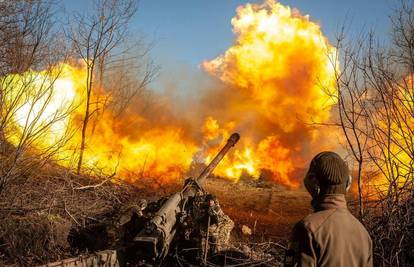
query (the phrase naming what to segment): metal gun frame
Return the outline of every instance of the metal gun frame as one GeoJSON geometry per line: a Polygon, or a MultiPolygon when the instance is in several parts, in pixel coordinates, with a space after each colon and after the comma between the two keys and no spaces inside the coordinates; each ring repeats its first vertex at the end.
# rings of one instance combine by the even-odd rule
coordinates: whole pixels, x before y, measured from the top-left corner
{"type": "Polygon", "coordinates": [[[176,233],[176,226],[178,218],[186,213],[186,206],[188,198],[193,196],[202,189],[202,185],[207,178],[229,150],[237,143],[240,138],[239,133],[233,133],[228,140],[226,144],[209,164],[196,179],[188,178],[182,190],[170,196],[168,199],[155,214],[151,220],[146,225],[137,235],[133,240],[135,249],[140,250],[140,254],[153,261],[158,261],[163,259],[168,253],[170,245],[176,233]]]}

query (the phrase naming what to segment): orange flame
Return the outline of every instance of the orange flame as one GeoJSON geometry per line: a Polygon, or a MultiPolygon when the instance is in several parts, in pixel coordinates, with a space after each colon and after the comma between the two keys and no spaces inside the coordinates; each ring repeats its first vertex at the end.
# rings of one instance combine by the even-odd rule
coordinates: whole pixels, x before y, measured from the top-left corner
{"type": "MultiPolygon", "coordinates": [[[[268,170],[274,180],[293,187],[297,186],[298,182],[292,178],[296,169],[304,167],[306,157],[301,156],[308,145],[317,143],[318,133],[304,123],[312,120],[320,122],[326,121],[330,114],[329,106],[334,103],[324,91],[324,87],[332,93],[334,89],[334,69],[330,67],[329,58],[336,52],[323,35],[318,25],[310,21],[308,16],[303,16],[298,12],[273,1],[266,1],[263,5],[249,4],[237,8],[237,16],[232,19],[233,30],[237,36],[235,44],[222,55],[213,60],[204,62],[202,66],[207,72],[216,77],[229,86],[232,93],[241,95],[242,101],[238,98],[236,103],[230,98],[226,104],[226,113],[240,114],[239,118],[233,118],[233,124],[240,126],[248,120],[249,128],[242,131],[249,136],[243,148],[239,146],[232,159],[229,159],[218,167],[216,173],[238,179],[243,171],[256,177],[264,170],[268,170]]],[[[205,124],[211,124],[212,117],[205,124]]]]}
{"type": "MultiPolygon", "coordinates": [[[[212,91],[202,91],[199,111],[189,127],[174,122],[162,123],[140,115],[130,107],[121,117],[108,110],[101,114],[94,127],[89,127],[84,165],[85,169],[91,167],[110,172],[116,169],[120,176],[131,181],[141,180],[147,177],[154,178],[161,183],[176,181],[186,172],[194,160],[196,154],[203,154],[202,161],[209,161],[233,130],[241,131],[242,141],[232,153],[225,157],[214,173],[235,181],[244,175],[255,178],[263,176],[290,187],[297,187],[299,183],[297,178],[314,149],[320,150],[322,133],[305,123],[312,121],[324,122],[329,119],[331,101],[323,88],[333,92],[334,71],[330,66],[328,57],[336,52],[323,35],[319,26],[297,11],[270,0],[262,4],[248,4],[237,9],[237,16],[232,20],[233,30],[236,35],[235,43],[222,55],[213,60],[202,63],[202,69],[219,80],[222,85],[212,91]],[[209,105],[213,100],[217,108],[211,109],[209,105]]],[[[61,108],[65,108],[65,104],[59,104],[62,98],[73,102],[71,115],[60,122],[60,126],[44,135],[41,143],[45,147],[53,140],[65,134],[70,127],[76,133],[63,146],[58,154],[61,163],[67,166],[74,164],[73,156],[79,150],[80,138],[79,130],[85,108],[84,84],[86,72],[84,68],[64,64],[58,67],[63,70],[56,83],[51,111],[61,108]]],[[[102,88],[93,93],[96,99],[108,97],[106,91],[102,88]]],[[[23,130],[25,121],[15,117],[17,125],[23,130]]],[[[22,118],[32,115],[25,108],[20,110],[22,118]]],[[[10,140],[18,140],[19,135],[11,135],[10,140]]],[[[48,75],[39,71],[39,77],[48,75]]]]}
{"type": "MultiPolygon", "coordinates": [[[[131,181],[147,177],[157,179],[159,184],[177,180],[189,167],[192,161],[192,156],[196,151],[196,146],[190,141],[186,141],[183,134],[183,130],[174,126],[167,126],[163,127],[154,125],[130,110],[127,110],[123,116],[117,117],[110,111],[103,113],[94,127],[88,127],[86,147],[83,166],[85,170],[100,171],[104,173],[111,173],[117,170],[119,175],[131,181]],[[147,127],[148,123],[152,127],[147,127]]],[[[36,143],[36,149],[46,149],[62,138],[67,138],[59,148],[54,158],[61,164],[71,167],[75,164],[81,138],[79,132],[84,115],[85,105],[85,95],[84,84],[86,72],[85,67],[76,67],[66,64],[62,64],[56,67],[54,72],[58,71],[57,79],[53,80],[54,74],[45,71],[41,72],[32,72],[6,77],[14,83],[14,88],[22,88],[22,83],[29,76],[34,76],[36,82],[33,83],[34,90],[31,95],[33,99],[28,101],[24,97],[16,110],[14,120],[19,131],[11,132],[8,138],[13,144],[18,144],[28,124],[34,128],[40,128],[49,123],[50,119],[54,114],[68,112],[68,116],[62,116],[62,119],[50,123],[50,127],[42,132],[36,143]],[[72,136],[65,136],[70,135],[70,128],[76,133],[72,136]],[[43,89],[47,94],[41,94],[43,89]],[[68,106],[73,107],[67,111],[68,106]],[[45,81],[50,84],[45,86],[45,81]]],[[[105,92],[97,89],[93,99],[99,99],[105,92]]]]}

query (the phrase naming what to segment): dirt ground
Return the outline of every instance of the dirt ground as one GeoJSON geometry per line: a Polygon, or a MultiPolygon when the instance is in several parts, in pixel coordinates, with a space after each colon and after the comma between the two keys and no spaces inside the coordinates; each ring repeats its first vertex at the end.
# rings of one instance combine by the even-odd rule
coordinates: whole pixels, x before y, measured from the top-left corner
{"type": "Polygon", "coordinates": [[[299,220],[311,212],[310,201],[310,195],[303,189],[292,190],[276,185],[258,185],[253,182],[241,182],[235,183],[221,179],[209,179],[205,184],[206,190],[217,196],[223,210],[232,218],[236,225],[235,232],[242,234],[240,230],[244,224],[252,230],[252,234],[249,238],[256,241],[266,241],[273,240],[278,241],[288,239],[292,226],[299,220]]]}

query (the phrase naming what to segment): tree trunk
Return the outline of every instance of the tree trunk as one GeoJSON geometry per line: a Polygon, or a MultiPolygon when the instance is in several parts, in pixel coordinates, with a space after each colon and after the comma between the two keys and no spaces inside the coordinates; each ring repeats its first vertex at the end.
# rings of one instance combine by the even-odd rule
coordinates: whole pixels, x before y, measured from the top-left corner
{"type": "Polygon", "coordinates": [[[359,218],[362,222],[363,221],[364,209],[363,205],[362,186],[362,161],[359,161],[358,164],[358,192],[359,210],[359,218]]]}
{"type": "Polygon", "coordinates": [[[82,126],[81,141],[81,145],[79,154],[79,158],[77,168],[77,173],[79,176],[82,167],[84,151],[85,150],[86,138],[86,132],[89,121],[90,115],[90,104],[93,82],[93,73],[94,67],[92,62],[92,66],[88,66],[87,75],[87,88],[86,105],[85,114],[82,126]]]}

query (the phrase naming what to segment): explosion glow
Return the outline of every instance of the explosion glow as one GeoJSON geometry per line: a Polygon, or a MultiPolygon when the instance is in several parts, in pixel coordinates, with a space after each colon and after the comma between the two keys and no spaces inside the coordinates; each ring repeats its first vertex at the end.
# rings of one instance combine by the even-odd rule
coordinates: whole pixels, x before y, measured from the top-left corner
{"type": "MultiPolygon", "coordinates": [[[[137,115],[128,113],[121,118],[117,118],[109,111],[102,114],[101,122],[97,124],[95,128],[90,127],[89,131],[84,165],[85,169],[98,169],[106,174],[117,170],[118,174],[131,181],[138,179],[146,175],[157,178],[162,183],[178,179],[189,167],[192,161],[192,156],[196,151],[196,146],[190,142],[185,142],[181,129],[173,126],[158,128],[154,125],[143,132],[133,128],[136,124],[142,127],[149,122],[137,115]],[[130,172],[134,172],[134,177],[130,176],[130,172]]],[[[63,166],[74,167],[76,160],[76,152],[79,148],[80,140],[79,132],[85,108],[85,97],[84,84],[86,72],[83,67],[76,67],[65,64],[55,67],[59,72],[59,77],[52,83],[46,72],[30,73],[20,76],[6,77],[15,83],[15,88],[23,88],[20,84],[26,79],[34,77],[41,82],[41,85],[35,82],[33,87],[25,93],[29,96],[38,96],[30,101],[26,102],[26,97],[16,110],[15,121],[19,131],[10,133],[9,140],[16,145],[19,141],[23,131],[29,127],[41,128],[50,124],[46,134],[37,138],[36,147],[40,149],[49,147],[66,136],[71,134],[61,147],[55,156],[63,166]],[[70,116],[62,116],[61,120],[51,123],[56,114],[69,112],[70,116]],[[48,89],[53,86],[52,90],[48,89]]],[[[94,93],[96,99],[105,92],[99,91],[94,93]]]]}
{"type": "MultiPolygon", "coordinates": [[[[300,166],[305,167],[305,162],[301,155],[309,144],[317,146],[316,139],[319,134],[303,123],[311,119],[322,122],[329,118],[329,105],[334,103],[321,88],[334,88],[334,70],[329,63],[329,56],[333,56],[335,52],[321,32],[320,27],[298,12],[273,1],[267,1],[261,5],[248,4],[238,8],[237,15],[232,21],[234,31],[237,37],[234,45],[223,55],[213,60],[204,62],[203,67],[209,73],[217,77],[242,96],[243,100],[231,103],[225,109],[250,116],[247,123],[254,128],[248,131],[255,140],[247,140],[244,148],[235,152],[234,157],[218,167],[217,173],[237,179],[243,171],[255,176],[263,169],[270,171],[273,180],[291,186],[297,186],[297,182],[291,179],[294,171],[300,166]]],[[[232,122],[236,125],[246,124],[246,119],[244,115],[232,122]]]]}
{"type": "MultiPolygon", "coordinates": [[[[208,102],[200,101],[200,114],[196,114],[198,121],[192,123],[195,127],[186,127],[172,123],[168,125],[149,120],[130,109],[120,117],[109,110],[103,113],[94,127],[90,127],[84,158],[84,167],[96,167],[109,171],[118,170],[119,176],[130,181],[135,181],[149,177],[155,178],[161,183],[181,179],[197,155],[201,154],[204,161],[209,161],[232,131],[239,129],[243,137],[241,144],[220,163],[214,174],[236,181],[244,174],[257,179],[263,172],[274,181],[295,188],[300,184],[294,177],[298,170],[305,168],[313,148],[319,150],[322,133],[305,123],[311,121],[326,122],[329,118],[331,101],[322,88],[334,88],[334,70],[330,66],[328,57],[334,54],[335,50],[323,35],[318,24],[310,21],[308,16],[303,16],[297,11],[270,0],[262,4],[249,4],[238,7],[236,17],[231,20],[236,38],[234,44],[222,55],[201,65],[206,72],[220,81],[223,86],[211,92],[203,92],[202,96],[220,104],[220,108],[208,113],[208,102]],[[197,132],[193,129],[202,129],[197,132]]],[[[48,101],[47,109],[39,120],[40,124],[58,109],[65,109],[69,101],[73,107],[71,115],[50,128],[49,133],[41,139],[40,146],[45,145],[70,130],[76,132],[60,150],[59,157],[63,165],[73,166],[73,158],[80,143],[79,131],[84,110],[84,91],[85,72],[84,68],[63,64],[61,74],[54,85],[54,95],[48,101]]],[[[27,117],[32,120],[37,111],[28,109],[22,105],[14,119],[20,129],[24,129],[27,117]]],[[[99,88],[94,97],[105,95],[105,90],[99,88]]],[[[17,141],[16,134],[9,138],[17,141]]],[[[38,76],[47,75],[39,71],[38,76]]]]}

